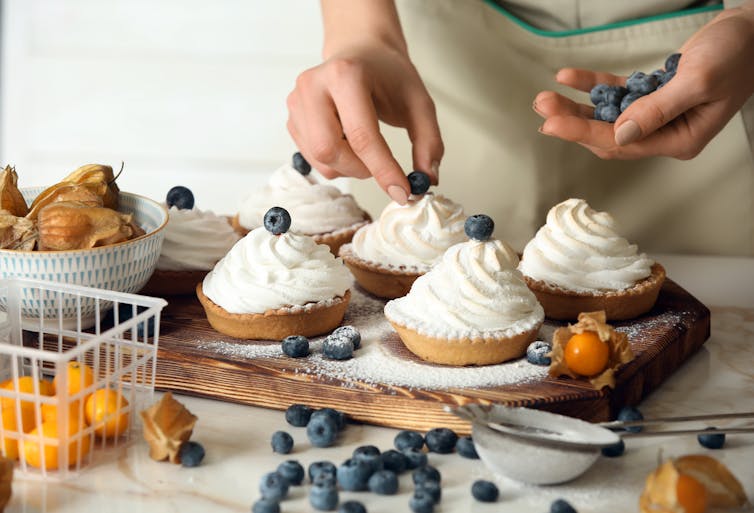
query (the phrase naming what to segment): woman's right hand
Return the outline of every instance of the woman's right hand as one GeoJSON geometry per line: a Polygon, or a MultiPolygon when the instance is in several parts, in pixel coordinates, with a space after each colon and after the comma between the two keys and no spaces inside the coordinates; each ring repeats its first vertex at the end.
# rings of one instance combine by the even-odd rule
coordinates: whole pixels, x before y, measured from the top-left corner
{"type": "Polygon", "coordinates": [[[350,38],[345,45],[340,38],[337,50],[328,53],[326,44],[326,59],[320,64],[301,73],[287,100],[289,115],[287,127],[302,154],[326,178],[342,176],[365,178],[372,176],[394,201],[404,205],[411,191],[405,175],[380,132],[378,120],[406,129],[412,145],[413,167],[428,173],[433,183],[438,181],[438,167],[444,151],[433,102],[409,57],[401,34],[400,44],[377,37],[350,38]]]}

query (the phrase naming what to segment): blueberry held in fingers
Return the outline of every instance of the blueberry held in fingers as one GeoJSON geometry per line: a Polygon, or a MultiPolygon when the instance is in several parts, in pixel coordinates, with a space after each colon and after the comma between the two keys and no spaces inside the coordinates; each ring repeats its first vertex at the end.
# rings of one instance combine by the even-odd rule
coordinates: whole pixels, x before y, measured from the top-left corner
{"type": "Polygon", "coordinates": [[[304,176],[308,175],[311,171],[311,166],[308,162],[303,156],[300,152],[295,152],[292,157],[292,164],[293,168],[297,170],[300,174],[304,176]]]}
{"type": "Polygon", "coordinates": [[[428,190],[430,186],[430,179],[428,174],[422,171],[417,170],[412,172],[407,176],[410,185],[411,195],[421,195],[425,194],[428,190]]]}

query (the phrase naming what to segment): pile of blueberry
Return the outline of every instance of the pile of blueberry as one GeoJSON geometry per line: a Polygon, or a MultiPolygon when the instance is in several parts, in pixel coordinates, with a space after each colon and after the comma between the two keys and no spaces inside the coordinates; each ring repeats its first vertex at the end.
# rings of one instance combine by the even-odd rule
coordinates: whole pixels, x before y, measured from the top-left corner
{"type": "Polygon", "coordinates": [[[649,94],[662,87],[675,76],[681,53],[674,53],[666,59],[664,69],[658,69],[649,74],[638,71],[631,74],[626,81],[626,86],[611,86],[607,84],[598,84],[591,89],[590,98],[595,107],[594,112],[594,118],[599,121],[604,121],[612,123],[635,101],[639,98],[649,94]]]}
{"type": "MultiPolygon", "coordinates": [[[[361,343],[361,334],[354,326],[348,325],[336,328],[331,334],[327,336],[323,342],[322,349],[323,355],[327,358],[335,360],[343,360],[350,359],[353,355],[354,350],[360,349],[361,343]]],[[[292,358],[302,358],[310,355],[310,345],[309,341],[306,337],[299,335],[293,335],[287,337],[282,340],[281,345],[283,353],[292,358]]]]}

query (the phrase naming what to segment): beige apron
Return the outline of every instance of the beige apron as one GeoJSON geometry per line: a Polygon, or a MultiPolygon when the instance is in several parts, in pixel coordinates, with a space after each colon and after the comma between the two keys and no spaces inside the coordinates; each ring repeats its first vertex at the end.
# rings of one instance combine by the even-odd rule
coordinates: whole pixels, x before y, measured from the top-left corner
{"type": "MultiPolygon", "coordinates": [[[[556,37],[526,28],[498,8],[480,0],[406,0],[397,3],[411,55],[435,101],[446,150],[441,169],[440,192],[463,204],[468,214],[487,213],[496,221],[496,235],[520,250],[543,222],[549,207],[568,197],[584,198],[596,209],[612,212],[628,239],[639,244],[641,251],[741,255],[754,255],[754,157],[741,114],[736,115],[698,157],[688,162],[667,158],[650,158],[637,161],[603,161],[578,145],[536,133],[543,120],[530,107],[538,91],[552,89],[589,104],[587,95],[556,85],[553,76],[560,67],[570,66],[628,74],[635,70],[651,71],[661,66],[666,56],[678,49],[689,36],[718,13],[709,10],[667,16],[647,22],[626,24],[614,28],[556,37]]],[[[354,183],[354,192],[360,202],[374,214],[379,213],[388,199],[371,180],[354,183]]],[[[404,130],[385,127],[387,141],[406,170],[411,168],[411,149],[404,130]]]]}

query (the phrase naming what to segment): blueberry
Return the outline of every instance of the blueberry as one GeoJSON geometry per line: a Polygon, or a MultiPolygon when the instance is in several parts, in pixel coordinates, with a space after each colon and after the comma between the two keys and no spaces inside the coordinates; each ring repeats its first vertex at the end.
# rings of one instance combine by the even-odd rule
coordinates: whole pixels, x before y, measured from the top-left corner
{"type": "MultiPolygon", "coordinates": [[[[134,316],[134,309],[132,304],[128,303],[118,303],[118,322],[123,323],[130,319],[134,316]]],[[[155,323],[154,316],[150,316],[146,322],[147,328],[145,337],[150,338],[154,337],[155,327],[155,323]]],[[[137,336],[141,339],[145,338],[144,327],[144,321],[142,321],[137,324],[137,336]]],[[[148,308],[144,306],[137,306],[136,309],[137,314],[144,312],[148,308]]]]}
{"type": "Polygon", "coordinates": [[[416,485],[415,491],[421,491],[430,495],[432,498],[435,504],[439,503],[441,500],[442,491],[441,490],[441,486],[439,482],[430,480],[416,485]]]}
{"type": "Polygon", "coordinates": [[[311,171],[311,166],[303,156],[300,152],[295,152],[292,157],[292,167],[297,170],[300,174],[304,176],[308,175],[311,171]]]}
{"type": "Polygon", "coordinates": [[[343,360],[350,359],[353,355],[354,346],[352,342],[348,337],[332,334],[327,336],[323,343],[322,347],[324,356],[330,359],[337,360],[343,360]]]}
{"type": "Polygon", "coordinates": [[[551,364],[551,358],[547,355],[552,351],[552,347],[549,343],[542,341],[534,341],[527,347],[526,354],[527,361],[532,364],[537,365],[547,366],[551,364]]]}
{"type": "Polygon", "coordinates": [[[600,103],[595,107],[594,116],[595,120],[608,122],[613,123],[618,118],[620,114],[620,110],[619,106],[614,105],[605,103],[600,103]]]}
{"type": "Polygon", "coordinates": [[[297,460],[288,460],[283,462],[278,466],[276,471],[284,477],[291,485],[297,486],[302,484],[305,473],[303,466],[297,460]]]}
{"type": "Polygon", "coordinates": [[[426,491],[420,490],[416,490],[409,502],[409,507],[413,513],[433,513],[435,504],[433,499],[426,491]]]}
{"type": "Polygon", "coordinates": [[[381,463],[382,468],[395,472],[399,474],[405,471],[408,467],[407,457],[402,453],[396,450],[391,449],[384,452],[380,455],[381,463]]]}
{"type": "Polygon", "coordinates": [[[605,93],[603,102],[612,105],[619,106],[622,99],[628,92],[626,88],[622,86],[609,86],[605,93]]]}
{"type": "Polygon", "coordinates": [[[667,57],[664,67],[667,72],[676,71],[681,55],[680,53],[674,53],[667,57]]]}
{"type": "Polygon", "coordinates": [[[643,96],[645,96],[640,93],[636,92],[631,92],[626,95],[621,102],[620,107],[621,112],[625,111],[632,103],[643,96]]]}
{"type": "Polygon", "coordinates": [[[314,486],[318,486],[337,487],[337,479],[336,475],[331,474],[327,473],[319,473],[314,479],[312,483],[314,486]]]}
{"type": "Polygon", "coordinates": [[[428,461],[427,454],[422,451],[421,449],[417,449],[412,447],[409,447],[400,451],[406,456],[407,460],[407,469],[414,469],[426,466],[428,461]]]}
{"type": "Polygon", "coordinates": [[[467,218],[464,225],[464,230],[467,236],[471,239],[481,241],[486,241],[491,237],[494,230],[494,221],[489,216],[482,214],[476,214],[478,215],[473,215],[467,218]]]}
{"type": "Polygon", "coordinates": [[[263,476],[260,482],[260,492],[263,498],[274,500],[282,500],[288,494],[289,483],[285,477],[276,472],[270,472],[263,476]]]}
{"type": "Polygon", "coordinates": [[[607,447],[602,448],[601,451],[604,456],[613,458],[614,457],[618,457],[622,455],[625,451],[625,444],[622,439],[614,444],[607,447]]]}
{"type": "Polygon", "coordinates": [[[271,440],[271,444],[272,448],[275,453],[284,454],[290,453],[293,447],[294,443],[293,439],[290,434],[284,431],[277,431],[272,434],[271,440]]]}
{"type": "Polygon", "coordinates": [[[353,326],[349,325],[345,325],[337,328],[332,332],[332,336],[336,336],[345,337],[351,340],[354,349],[359,349],[361,345],[361,335],[359,331],[353,326]]]}
{"type": "Polygon", "coordinates": [[[333,486],[318,486],[316,485],[311,488],[309,495],[309,502],[314,509],[322,511],[328,511],[335,510],[339,500],[337,488],[333,486]]]}
{"type": "Polygon", "coordinates": [[[656,90],[658,81],[656,76],[650,74],[648,75],[640,71],[636,71],[629,76],[626,82],[626,88],[632,92],[637,92],[646,95],[656,90]]]}
{"type": "Polygon", "coordinates": [[[394,447],[399,450],[402,451],[409,448],[414,448],[418,450],[422,449],[424,445],[424,437],[419,433],[415,431],[403,430],[394,437],[394,447]]]}
{"type": "Polygon", "coordinates": [[[431,466],[428,465],[418,468],[412,472],[412,479],[415,485],[420,485],[428,481],[433,481],[439,483],[441,482],[441,475],[439,471],[435,468],[431,466]]]}
{"type": "Polygon", "coordinates": [[[676,72],[675,70],[671,71],[668,71],[659,77],[658,78],[658,82],[657,89],[661,88],[675,76],[676,72]]]}
{"type": "Polygon", "coordinates": [[[353,458],[349,458],[338,467],[337,472],[337,481],[343,490],[350,491],[362,491],[367,489],[367,482],[373,472],[372,466],[366,461],[353,458]]]}
{"type": "MultiPolygon", "coordinates": [[[[617,420],[622,421],[634,421],[643,420],[643,416],[640,411],[636,408],[631,406],[625,406],[618,412],[617,420]]],[[[642,426],[631,426],[625,428],[626,431],[633,432],[638,432],[642,431],[642,426]]]]}
{"type": "Polygon", "coordinates": [[[563,499],[558,499],[551,503],[550,509],[550,513],[577,513],[576,509],[569,503],[563,499]]]}
{"type": "Polygon", "coordinates": [[[410,185],[410,191],[412,195],[421,195],[425,194],[428,190],[430,186],[430,179],[428,174],[422,171],[416,170],[408,174],[407,178],[410,185]]]}
{"type": "Polygon", "coordinates": [[[370,465],[373,472],[382,469],[381,451],[375,446],[371,445],[366,445],[364,446],[360,446],[353,450],[352,457],[355,459],[363,461],[370,465]]]}
{"type": "Polygon", "coordinates": [[[174,206],[180,210],[190,210],[194,207],[195,201],[192,191],[186,187],[182,186],[175,186],[169,190],[166,196],[166,203],[169,208],[174,206]]]}
{"type": "MultiPolygon", "coordinates": [[[[726,435],[725,437],[725,433],[704,433],[697,436],[698,443],[702,446],[709,449],[720,449],[724,446],[726,435]]],[[[709,429],[715,429],[713,428],[706,428],[709,429]]]]}
{"type": "Polygon", "coordinates": [[[317,461],[310,464],[308,468],[308,474],[310,482],[314,482],[315,478],[321,474],[327,474],[335,476],[337,471],[336,467],[332,462],[328,461],[317,461]]]}
{"type": "Polygon", "coordinates": [[[188,441],[181,444],[179,451],[179,458],[182,466],[187,467],[195,467],[200,465],[205,455],[205,450],[202,445],[197,442],[192,441],[188,441]]]}
{"type": "Polygon", "coordinates": [[[605,101],[605,94],[610,86],[607,84],[597,84],[591,89],[590,94],[590,99],[593,104],[596,105],[605,101]]]}
{"type": "Polygon", "coordinates": [[[291,425],[297,427],[304,427],[307,425],[314,410],[308,406],[301,404],[293,404],[286,409],[285,416],[286,421],[291,425]]]}
{"type": "Polygon", "coordinates": [[[342,430],[345,426],[346,420],[345,414],[333,408],[326,407],[316,411],[312,415],[312,419],[320,416],[324,416],[328,417],[335,422],[336,426],[338,430],[342,430]]]}
{"type": "Polygon", "coordinates": [[[334,444],[338,431],[336,422],[329,417],[324,415],[316,416],[313,414],[306,428],[308,438],[311,444],[317,447],[328,447],[334,444]]]}
{"type": "Polygon", "coordinates": [[[495,502],[499,495],[499,491],[496,485],[490,481],[478,480],[472,484],[471,491],[472,494],[475,499],[481,502],[495,502]]]}
{"type": "Polygon", "coordinates": [[[274,235],[279,235],[287,232],[291,224],[291,217],[287,210],[281,207],[273,207],[268,210],[264,216],[264,228],[274,235]]]}
{"type": "Polygon", "coordinates": [[[379,495],[393,495],[397,493],[399,485],[397,475],[395,472],[388,470],[378,470],[371,475],[368,481],[368,487],[370,491],[379,495]]]}
{"type": "Polygon", "coordinates": [[[362,503],[358,501],[350,500],[342,503],[338,509],[338,513],[368,513],[365,507],[362,503]]]}
{"type": "Polygon", "coordinates": [[[278,501],[264,498],[262,498],[254,503],[251,509],[252,513],[280,513],[280,506],[278,501]]]}
{"type": "Polygon", "coordinates": [[[470,459],[480,459],[476,451],[475,446],[471,437],[469,436],[465,436],[463,437],[459,437],[456,443],[455,448],[457,453],[463,457],[470,459]]]}
{"type": "Polygon", "coordinates": [[[429,451],[441,454],[445,454],[453,452],[458,438],[457,434],[449,428],[434,428],[427,432],[425,436],[425,442],[429,451]]]}
{"type": "Polygon", "coordinates": [[[301,358],[307,356],[309,353],[309,341],[306,337],[299,335],[292,336],[289,336],[283,339],[281,344],[283,353],[292,358],[301,358]]]}

